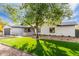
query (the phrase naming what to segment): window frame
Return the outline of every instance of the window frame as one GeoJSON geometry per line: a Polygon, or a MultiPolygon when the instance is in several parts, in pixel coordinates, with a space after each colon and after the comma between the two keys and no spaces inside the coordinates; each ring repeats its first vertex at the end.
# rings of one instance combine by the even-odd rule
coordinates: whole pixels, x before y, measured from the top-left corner
{"type": "Polygon", "coordinates": [[[49,30],[50,33],[55,33],[55,27],[50,27],[49,30]]]}
{"type": "Polygon", "coordinates": [[[31,28],[25,28],[24,27],[24,32],[30,32],[31,32],[31,28]],[[30,31],[28,30],[30,29],[30,31]]]}

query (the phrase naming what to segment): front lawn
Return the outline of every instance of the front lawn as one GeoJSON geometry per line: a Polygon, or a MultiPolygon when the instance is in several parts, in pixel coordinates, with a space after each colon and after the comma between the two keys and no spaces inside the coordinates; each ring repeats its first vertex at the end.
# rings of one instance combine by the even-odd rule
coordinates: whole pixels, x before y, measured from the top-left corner
{"type": "Polygon", "coordinates": [[[79,55],[79,43],[74,42],[76,43],[70,42],[59,41],[49,40],[39,40],[39,41],[29,37],[24,37],[20,38],[9,38],[11,39],[7,38],[9,39],[4,39],[0,40],[0,43],[8,45],[16,48],[21,50],[25,52],[28,52],[34,55],[44,56],[44,55],[48,56],[46,55],[51,56],[53,56],[51,55],[56,56],[75,56],[79,55]]]}

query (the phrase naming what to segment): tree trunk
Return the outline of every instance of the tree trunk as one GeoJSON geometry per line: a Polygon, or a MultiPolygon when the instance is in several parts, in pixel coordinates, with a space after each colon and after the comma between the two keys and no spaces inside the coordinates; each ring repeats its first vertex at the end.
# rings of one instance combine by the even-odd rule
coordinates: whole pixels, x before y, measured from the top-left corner
{"type": "Polygon", "coordinates": [[[36,31],[36,39],[38,40],[39,39],[38,28],[37,26],[36,31]]]}
{"type": "Polygon", "coordinates": [[[36,39],[38,40],[39,39],[38,28],[38,19],[36,22],[36,39]]]}

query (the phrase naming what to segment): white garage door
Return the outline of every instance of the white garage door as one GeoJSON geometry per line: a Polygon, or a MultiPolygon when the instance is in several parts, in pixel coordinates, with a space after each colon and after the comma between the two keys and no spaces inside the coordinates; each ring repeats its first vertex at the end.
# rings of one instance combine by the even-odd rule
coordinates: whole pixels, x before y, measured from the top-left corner
{"type": "Polygon", "coordinates": [[[12,28],[11,31],[12,36],[13,35],[22,36],[24,32],[24,29],[22,28],[12,28]]]}

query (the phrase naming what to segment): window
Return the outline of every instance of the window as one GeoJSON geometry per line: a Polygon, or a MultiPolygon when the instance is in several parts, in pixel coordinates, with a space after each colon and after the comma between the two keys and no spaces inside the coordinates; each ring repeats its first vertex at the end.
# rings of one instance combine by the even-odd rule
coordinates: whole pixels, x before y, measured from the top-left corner
{"type": "Polygon", "coordinates": [[[26,28],[25,27],[24,32],[31,32],[31,29],[30,28],[26,28]]]}
{"type": "Polygon", "coordinates": [[[32,29],[28,28],[28,32],[31,32],[31,30],[32,29]]]}
{"type": "Polygon", "coordinates": [[[49,29],[50,33],[55,33],[55,28],[54,27],[49,29]]]}

